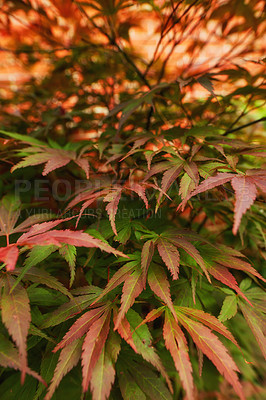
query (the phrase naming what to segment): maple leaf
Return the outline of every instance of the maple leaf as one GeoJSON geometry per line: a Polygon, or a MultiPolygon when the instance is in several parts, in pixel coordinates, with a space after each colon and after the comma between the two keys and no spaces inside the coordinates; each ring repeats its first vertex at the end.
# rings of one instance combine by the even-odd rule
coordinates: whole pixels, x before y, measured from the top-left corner
{"type": "Polygon", "coordinates": [[[70,280],[69,287],[71,287],[74,281],[75,277],[75,273],[76,255],[76,247],[72,245],[68,244],[64,244],[59,250],[59,254],[62,255],[69,265],[70,269],[70,280]]]}
{"type": "Polygon", "coordinates": [[[192,244],[186,239],[181,235],[179,236],[178,234],[169,232],[167,234],[167,232],[162,235],[165,237],[175,246],[178,248],[181,248],[194,259],[204,272],[209,282],[210,282],[210,279],[208,271],[204,260],[199,252],[193,244],[192,244]]]}
{"type": "Polygon", "coordinates": [[[184,307],[178,306],[178,310],[187,315],[196,319],[200,322],[212,329],[221,334],[228,339],[233,343],[239,348],[239,346],[231,332],[215,317],[201,310],[196,309],[194,308],[184,307]]]}
{"type": "Polygon", "coordinates": [[[106,295],[121,284],[122,283],[129,277],[131,273],[135,271],[139,264],[139,260],[137,259],[138,260],[131,261],[122,266],[119,270],[115,272],[115,273],[110,280],[99,296],[97,298],[92,304],[92,305],[97,302],[98,302],[106,295]]]}
{"type": "Polygon", "coordinates": [[[121,321],[124,317],[128,310],[132,305],[134,301],[140,294],[143,291],[144,287],[144,282],[142,273],[141,269],[135,269],[125,280],[123,287],[121,301],[121,306],[117,317],[116,322],[114,329],[116,330],[118,327],[121,321]]]}
{"type": "MultiPolygon", "coordinates": [[[[120,322],[118,326],[117,331],[121,337],[123,339],[130,345],[133,350],[137,353],[138,351],[135,344],[133,339],[132,336],[131,326],[126,316],[120,321],[120,322]]],[[[118,310],[115,306],[114,311],[114,324],[116,324],[118,312],[118,310]]]]}
{"type": "Polygon", "coordinates": [[[49,386],[47,393],[44,399],[49,400],[53,397],[54,392],[63,378],[72,368],[76,366],[81,356],[82,342],[81,340],[77,339],[70,344],[61,351],[57,365],[50,385],[49,386]]]}
{"type": "Polygon", "coordinates": [[[244,294],[240,289],[235,278],[234,277],[229,271],[226,267],[222,266],[217,263],[213,266],[209,266],[208,269],[212,276],[229,287],[233,289],[241,296],[250,304],[251,304],[247,297],[244,294]]]}
{"type": "Polygon", "coordinates": [[[12,244],[0,249],[0,260],[7,264],[7,270],[14,270],[18,256],[18,251],[17,246],[31,246],[42,245],[40,246],[54,245],[60,247],[64,244],[81,247],[88,247],[86,248],[95,247],[110,253],[126,257],[123,253],[113,248],[108,244],[82,231],[73,231],[68,229],[62,230],[50,230],[63,222],[73,218],[74,217],[69,218],[36,224],[31,227],[28,232],[22,234],[15,244],[12,244]]]}
{"type": "MultiPolygon", "coordinates": [[[[212,256],[213,260],[226,267],[243,271],[248,273],[257,277],[263,281],[266,282],[266,281],[258,271],[254,268],[247,262],[241,259],[245,256],[241,253],[227,246],[221,245],[220,245],[216,247],[221,251],[214,254],[212,254],[212,256]]],[[[210,255],[211,252],[207,245],[208,250],[206,249],[210,255]]]]}
{"type": "MultiPolygon", "coordinates": [[[[13,345],[4,335],[0,334],[0,365],[5,368],[10,367],[8,368],[12,368],[16,370],[21,370],[21,364],[19,360],[19,355],[17,350],[13,345]]],[[[47,386],[46,382],[43,379],[39,374],[34,371],[33,371],[28,367],[26,367],[26,373],[32,376],[38,380],[44,385],[47,386]]]]}
{"type": "Polygon", "coordinates": [[[219,101],[215,93],[214,94],[213,84],[212,82],[209,74],[205,74],[196,79],[200,84],[203,87],[208,91],[211,93],[211,94],[217,101],[219,104],[219,101]]]}
{"type": "Polygon", "coordinates": [[[91,377],[90,385],[92,393],[92,400],[104,400],[108,398],[113,384],[115,379],[115,365],[118,355],[120,351],[120,340],[119,336],[114,332],[110,332],[109,336],[94,367],[91,377]]]}
{"type": "Polygon", "coordinates": [[[235,315],[237,312],[237,299],[235,295],[234,294],[232,295],[226,296],[223,302],[223,304],[218,318],[219,318],[220,321],[223,322],[230,319],[235,316],[235,315]]]}
{"type": "Polygon", "coordinates": [[[4,264],[5,262],[6,270],[9,271],[10,271],[14,269],[19,255],[19,251],[16,245],[10,245],[9,246],[1,248],[0,249],[0,262],[1,260],[4,264]]]}
{"type": "Polygon", "coordinates": [[[146,187],[135,182],[129,182],[129,184],[124,186],[124,188],[134,192],[142,199],[146,207],[147,210],[149,206],[145,191],[146,187]]]}
{"type": "MultiPolygon", "coordinates": [[[[32,147],[27,147],[19,151],[24,155],[22,162],[21,161],[13,167],[12,166],[11,172],[17,169],[22,168],[29,166],[33,166],[38,165],[45,163],[45,165],[42,174],[44,176],[53,171],[66,165],[72,161],[76,163],[85,172],[87,180],[89,177],[89,164],[87,158],[83,157],[82,151],[79,156],[75,151],[70,150],[66,150],[62,148],[54,148],[50,147],[45,143],[38,141],[36,143],[32,143],[32,147]]],[[[19,135],[18,139],[25,143],[29,142],[27,136],[19,135]]],[[[5,135],[11,135],[6,132],[5,135]]]]}
{"type": "Polygon", "coordinates": [[[246,279],[241,282],[240,287],[248,298],[250,298],[254,306],[252,307],[241,299],[238,299],[238,304],[243,315],[255,338],[263,354],[266,360],[266,348],[265,325],[265,315],[266,311],[265,306],[265,295],[264,291],[257,287],[250,287],[251,283],[250,279],[246,279]]]}
{"type": "Polygon", "coordinates": [[[256,198],[257,193],[256,186],[253,181],[249,178],[245,177],[234,177],[231,182],[231,184],[235,192],[236,198],[234,212],[234,218],[233,233],[235,236],[237,232],[240,225],[241,220],[242,216],[250,207],[254,202],[256,198]]]}
{"type": "Polygon", "coordinates": [[[27,369],[27,354],[26,341],[31,319],[29,301],[27,293],[23,286],[19,285],[11,292],[11,289],[15,281],[11,276],[5,275],[3,278],[4,288],[1,300],[2,320],[8,331],[17,345],[19,352],[19,357],[21,366],[20,368],[22,372],[21,381],[24,382],[25,376],[27,369]]]}
{"type": "Polygon", "coordinates": [[[117,213],[119,201],[120,201],[123,189],[124,190],[128,190],[136,193],[142,199],[145,204],[145,205],[148,210],[148,201],[145,192],[146,187],[137,183],[133,182],[129,182],[129,184],[128,185],[124,185],[124,187],[119,186],[115,187],[108,191],[107,195],[104,197],[103,201],[108,203],[106,207],[106,211],[107,211],[112,229],[115,235],[117,236],[117,232],[115,222],[115,218],[117,213]]]}
{"type": "Polygon", "coordinates": [[[161,187],[162,192],[159,193],[159,198],[158,196],[157,204],[159,204],[163,194],[167,192],[173,183],[175,181],[182,171],[184,167],[184,162],[181,160],[177,159],[176,158],[175,163],[171,163],[169,168],[165,171],[162,178],[161,187]]]}
{"type": "Polygon", "coordinates": [[[162,267],[156,264],[152,264],[152,268],[149,269],[148,276],[148,281],[149,285],[152,290],[168,307],[171,311],[174,317],[176,318],[176,314],[172,301],[170,291],[170,285],[164,270],[162,267]]]}
{"type": "Polygon", "coordinates": [[[171,273],[173,279],[178,279],[180,255],[177,249],[173,244],[166,240],[162,237],[160,237],[157,242],[156,242],[159,254],[171,273]]]}
{"type": "Polygon", "coordinates": [[[119,188],[113,190],[106,195],[104,199],[105,202],[108,202],[108,205],[106,206],[106,210],[109,216],[111,226],[115,235],[117,235],[117,232],[115,224],[115,216],[117,212],[119,202],[121,197],[122,189],[123,188],[119,188]]]}
{"type": "Polygon", "coordinates": [[[96,364],[99,358],[103,348],[109,332],[110,314],[110,310],[108,310],[98,319],[93,323],[86,335],[83,343],[82,350],[82,369],[83,383],[82,381],[83,392],[87,391],[91,380],[93,371],[96,364]]]}
{"type": "Polygon", "coordinates": [[[140,354],[143,358],[145,360],[154,366],[161,374],[165,379],[171,393],[173,390],[171,382],[163,364],[155,349],[152,345],[152,337],[150,332],[146,324],[141,318],[138,313],[131,308],[124,319],[130,327],[127,330],[127,338],[123,333],[123,337],[136,353],[140,354]]]}
{"type": "Polygon", "coordinates": [[[236,393],[237,393],[241,400],[245,400],[242,388],[239,382],[236,372],[240,372],[229,354],[225,346],[219,340],[210,330],[200,323],[189,318],[182,313],[179,314],[177,310],[178,319],[188,332],[199,349],[211,360],[218,370],[233,387],[236,393]]]}
{"type": "Polygon", "coordinates": [[[233,234],[236,235],[243,215],[250,207],[254,202],[256,198],[257,192],[256,186],[258,186],[262,191],[266,193],[266,184],[265,186],[266,176],[265,171],[248,170],[245,175],[238,175],[230,173],[219,173],[215,176],[209,177],[202,182],[199,186],[182,201],[178,207],[184,210],[185,205],[190,198],[196,195],[231,181],[231,184],[235,192],[236,198],[234,212],[234,217],[233,234]]]}
{"type": "Polygon", "coordinates": [[[143,273],[143,277],[144,285],[146,285],[146,279],[148,271],[149,266],[153,257],[154,251],[154,244],[153,240],[146,241],[142,248],[141,257],[141,266],[143,273]]]}
{"type": "Polygon", "coordinates": [[[145,365],[141,364],[141,366],[133,361],[130,365],[131,372],[131,376],[133,376],[141,390],[148,396],[153,399],[160,400],[158,399],[168,400],[173,399],[172,394],[166,387],[163,383],[154,372],[151,368],[149,368],[145,365]]]}
{"type": "Polygon", "coordinates": [[[163,334],[165,342],[166,347],[170,352],[172,356],[177,370],[180,376],[181,381],[183,386],[186,391],[187,396],[188,400],[194,400],[193,390],[193,386],[192,367],[189,359],[187,342],[185,336],[175,319],[174,320],[168,312],[166,312],[165,317],[165,321],[163,330],[163,334]]]}
{"type": "Polygon", "coordinates": [[[96,308],[88,311],[79,318],[74,323],[64,337],[56,346],[53,351],[53,353],[64,347],[70,344],[75,340],[81,337],[87,332],[94,322],[98,320],[110,307],[109,303],[108,303],[96,308]]]}
{"type": "Polygon", "coordinates": [[[21,210],[21,206],[20,202],[17,198],[13,196],[8,195],[3,197],[0,203],[0,236],[4,235],[7,237],[7,241],[9,241],[9,237],[11,234],[23,232],[29,230],[32,225],[38,223],[45,221],[52,218],[52,215],[47,213],[39,214],[35,214],[27,218],[22,222],[16,226],[16,224],[20,216],[21,210]]]}
{"type": "Polygon", "coordinates": [[[31,266],[30,271],[23,271],[23,268],[16,268],[9,272],[13,275],[17,275],[18,277],[12,287],[11,291],[13,291],[22,279],[24,278],[29,281],[34,282],[45,285],[60,292],[69,297],[73,297],[72,296],[68,290],[64,287],[64,285],[46,271],[38,268],[32,267],[31,266]]]}
{"type": "Polygon", "coordinates": [[[180,181],[179,194],[183,200],[195,189],[196,185],[192,178],[186,173],[182,176],[182,177],[180,181]]]}
{"type": "Polygon", "coordinates": [[[94,286],[90,286],[86,294],[78,296],[72,299],[68,302],[63,304],[58,308],[52,312],[48,314],[42,323],[41,322],[40,328],[46,328],[57,325],[69,319],[74,317],[81,312],[91,305],[94,300],[98,297],[101,290],[94,286]]]}

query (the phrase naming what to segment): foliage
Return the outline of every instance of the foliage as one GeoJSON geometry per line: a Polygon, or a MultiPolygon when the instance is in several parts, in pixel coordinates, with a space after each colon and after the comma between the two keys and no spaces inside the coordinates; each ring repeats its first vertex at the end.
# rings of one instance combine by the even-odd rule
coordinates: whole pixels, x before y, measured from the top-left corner
{"type": "Polygon", "coordinates": [[[266,178],[263,139],[265,90],[263,86],[265,61],[262,54],[263,18],[263,2],[259,1],[103,1],[25,1],[7,1],[0,12],[0,28],[4,38],[1,50],[5,63],[15,65],[18,78],[12,84],[3,78],[0,118],[1,179],[0,184],[0,276],[1,318],[0,331],[1,399],[58,400],[67,398],[100,400],[111,399],[170,400],[180,398],[191,400],[211,398],[261,399],[264,395],[265,319],[265,210],[266,178]]]}

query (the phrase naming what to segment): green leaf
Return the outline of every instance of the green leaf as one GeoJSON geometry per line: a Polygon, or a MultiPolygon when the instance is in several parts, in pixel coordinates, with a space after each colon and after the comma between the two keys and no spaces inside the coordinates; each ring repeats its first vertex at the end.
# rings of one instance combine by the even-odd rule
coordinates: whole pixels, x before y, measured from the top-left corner
{"type": "Polygon", "coordinates": [[[132,360],[130,364],[130,372],[141,389],[147,396],[153,400],[172,400],[172,396],[162,381],[155,372],[151,369],[143,365],[139,365],[132,360]]]}
{"type": "Polygon", "coordinates": [[[45,285],[60,292],[65,295],[71,298],[72,298],[72,296],[70,292],[65,288],[61,282],[60,282],[54,277],[44,270],[32,267],[31,268],[29,272],[26,271],[22,268],[16,268],[16,269],[12,271],[12,274],[18,275],[18,277],[14,284],[12,288],[12,292],[16,287],[18,278],[22,275],[25,280],[28,280],[32,282],[36,282],[36,283],[45,285]]]}
{"type": "Polygon", "coordinates": [[[24,265],[20,270],[20,272],[12,289],[13,290],[24,277],[27,272],[33,267],[44,260],[57,249],[57,246],[51,245],[43,246],[39,246],[37,245],[32,248],[26,260],[25,261],[24,265]]]}
{"type": "Polygon", "coordinates": [[[76,247],[73,245],[69,244],[65,244],[60,248],[59,249],[59,254],[68,262],[70,269],[70,282],[69,286],[71,287],[74,281],[75,277],[75,273],[76,257],[76,247]]]}
{"type": "Polygon", "coordinates": [[[81,354],[82,345],[82,341],[80,339],[73,342],[62,350],[60,354],[59,358],[52,380],[44,400],[50,400],[55,390],[58,386],[63,377],[77,364],[80,358],[81,354]]]}
{"type": "Polygon", "coordinates": [[[119,379],[119,384],[122,395],[124,400],[146,400],[147,398],[143,391],[140,388],[137,383],[134,379],[127,371],[122,371],[124,372],[120,374],[119,379]]]}
{"type": "Polygon", "coordinates": [[[92,288],[92,293],[76,297],[72,299],[68,302],[61,305],[61,306],[51,313],[47,314],[43,322],[40,327],[42,329],[58,325],[66,320],[74,317],[81,312],[87,308],[99,295],[100,289],[96,288],[94,292],[92,288]]]}
{"type": "Polygon", "coordinates": [[[219,317],[218,317],[221,322],[225,321],[234,317],[237,311],[237,299],[235,295],[231,296],[227,296],[224,301],[221,309],[219,317]]]}
{"type": "Polygon", "coordinates": [[[25,143],[34,144],[32,145],[46,146],[46,143],[32,137],[28,135],[23,135],[16,133],[7,132],[2,130],[0,130],[0,134],[1,133],[7,136],[17,140],[21,141],[25,143]]]}

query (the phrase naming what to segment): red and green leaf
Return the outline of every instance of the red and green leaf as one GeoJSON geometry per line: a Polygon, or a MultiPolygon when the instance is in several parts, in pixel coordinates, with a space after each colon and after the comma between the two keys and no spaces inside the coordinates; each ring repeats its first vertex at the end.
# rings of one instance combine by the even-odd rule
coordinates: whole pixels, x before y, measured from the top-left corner
{"type": "Polygon", "coordinates": [[[195,398],[193,392],[193,386],[194,388],[192,373],[192,367],[189,359],[187,342],[183,332],[182,331],[177,322],[167,311],[165,317],[165,321],[163,330],[163,334],[165,342],[166,347],[170,352],[172,356],[177,370],[180,376],[181,381],[186,393],[188,400],[192,400],[195,398]]]}
{"type": "Polygon", "coordinates": [[[142,273],[141,269],[137,269],[134,271],[127,277],[123,286],[123,293],[121,299],[121,306],[117,317],[115,326],[115,330],[117,329],[121,321],[124,317],[127,312],[134,302],[136,298],[140,295],[144,288],[143,276],[142,273]]]}
{"type": "Polygon", "coordinates": [[[178,314],[178,318],[180,322],[185,328],[191,336],[193,340],[199,349],[211,360],[218,370],[233,387],[236,393],[237,393],[241,400],[245,400],[244,394],[236,372],[239,372],[238,368],[229,354],[226,348],[222,343],[210,330],[200,323],[192,320],[183,314],[178,314]]]}
{"type": "Polygon", "coordinates": [[[108,399],[111,389],[115,379],[115,365],[118,355],[120,351],[120,339],[118,335],[114,332],[110,332],[109,336],[104,346],[93,370],[91,378],[90,385],[92,393],[92,400],[103,400],[108,399]]]}
{"type": "Polygon", "coordinates": [[[86,335],[83,343],[82,350],[82,369],[83,383],[82,381],[83,392],[87,391],[91,380],[93,371],[103,349],[109,332],[110,315],[110,311],[107,311],[98,319],[93,323],[86,335]]]}
{"type": "Polygon", "coordinates": [[[30,325],[31,317],[29,301],[27,293],[23,286],[19,284],[11,293],[11,289],[14,283],[14,279],[7,274],[4,279],[4,288],[1,300],[2,320],[7,329],[17,346],[19,351],[19,356],[22,374],[22,382],[24,381],[27,368],[27,350],[26,346],[28,333],[30,325]]]}
{"type": "Polygon", "coordinates": [[[162,237],[160,238],[159,238],[157,242],[156,242],[159,254],[169,270],[171,274],[173,279],[178,279],[179,267],[180,255],[176,247],[168,241],[162,237]]]}
{"type": "Polygon", "coordinates": [[[65,375],[74,367],[76,366],[79,361],[81,356],[82,342],[80,339],[77,339],[63,349],[60,354],[59,358],[52,380],[44,400],[50,400],[52,397],[56,389],[65,375]]]}
{"type": "Polygon", "coordinates": [[[163,268],[157,264],[153,264],[151,268],[149,269],[148,278],[148,282],[151,289],[168,307],[172,313],[175,318],[176,318],[176,314],[172,301],[170,291],[170,285],[165,272],[163,268]]]}

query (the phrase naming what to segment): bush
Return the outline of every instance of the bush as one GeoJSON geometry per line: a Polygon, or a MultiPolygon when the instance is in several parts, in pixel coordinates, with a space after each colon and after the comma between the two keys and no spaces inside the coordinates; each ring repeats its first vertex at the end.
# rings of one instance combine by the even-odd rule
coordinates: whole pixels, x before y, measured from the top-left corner
{"type": "Polygon", "coordinates": [[[2,367],[1,399],[98,399],[216,399],[237,398],[261,399],[265,393],[263,386],[265,343],[263,328],[265,269],[265,172],[263,138],[265,91],[263,87],[265,60],[262,56],[263,2],[253,1],[95,1],[91,2],[63,1],[44,2],[31,0],[4,3],[0,16],[1,30],[3,34],[2,107],[0,114],[1,138],[1,201],[0,205],[1,317],[0,363],[2,367]]]}

